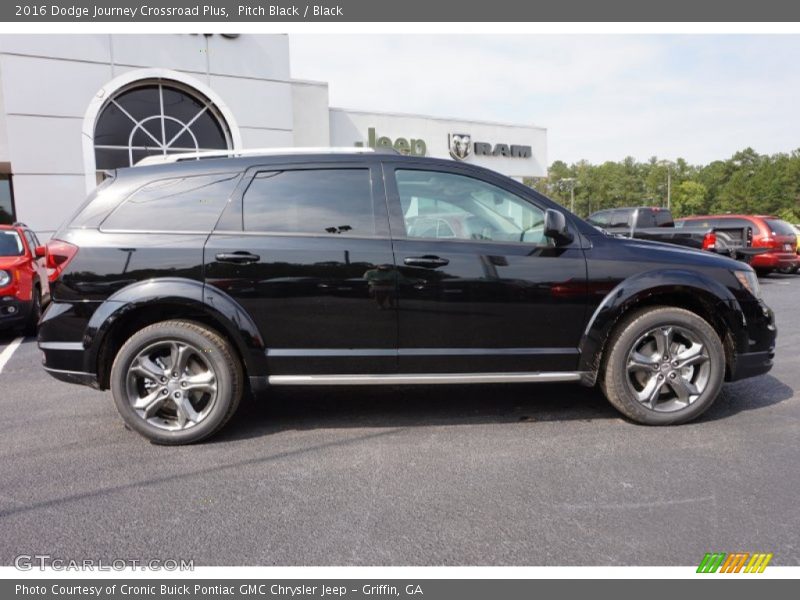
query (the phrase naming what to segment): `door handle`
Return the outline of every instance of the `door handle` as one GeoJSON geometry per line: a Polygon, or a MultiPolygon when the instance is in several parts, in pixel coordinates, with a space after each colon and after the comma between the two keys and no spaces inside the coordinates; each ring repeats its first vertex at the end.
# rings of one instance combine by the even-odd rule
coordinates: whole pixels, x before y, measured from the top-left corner
{"type": "Polygon", "coordinates": [[[428,268],[436,268],[448,265],[450,260],[429,254],[424,256],[416,257],[408,257],[404,259],[404,263],[409,266],[414,266],[428,268]]]}
{"type": "Polygon", "coordinates": [[[239,264],[248,264],[260,261],[260,257],[261,256],[244,251],[236,251],[236,252],[216,254],[216,260],[219,262],[239,264]]]}

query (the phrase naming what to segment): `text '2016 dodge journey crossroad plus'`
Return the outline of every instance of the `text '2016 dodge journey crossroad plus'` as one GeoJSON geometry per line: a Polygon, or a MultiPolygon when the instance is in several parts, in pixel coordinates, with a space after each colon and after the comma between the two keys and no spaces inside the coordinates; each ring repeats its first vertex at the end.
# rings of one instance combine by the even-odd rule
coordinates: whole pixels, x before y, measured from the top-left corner
{"type": "Polygon", "coordinates": [[[714,402],[723,382],[765,373],[772,367],[776,330],[772,311],[761,301],[757,277],[749,266],[710,253],[607,235],[528,187],[486,169],[450,161],[372,152],[331,150],[247,154],[223,157],[173,156],[154,164],[119,170],[94,193],[48,244],[49,264],[54,265],[51,303],[41,321],[39,341],[47,371],[57,378],[111,390],[119,412],[130,427],[157,443],[178,444],[200,440],[219,430],[234,413],[243,394],[281,385],[421,384],[576,381],[589,386],[599,383],[610,402],[629,419],[646,424],[676,424],[696,418],[714,402]]]}

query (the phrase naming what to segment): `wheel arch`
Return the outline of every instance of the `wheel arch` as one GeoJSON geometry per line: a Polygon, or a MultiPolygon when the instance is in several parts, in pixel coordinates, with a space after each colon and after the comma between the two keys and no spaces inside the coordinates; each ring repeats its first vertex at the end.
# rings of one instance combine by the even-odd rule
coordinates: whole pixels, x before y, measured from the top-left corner
{"type": "Polygon", "coordinates": [[[242,363],[246,376],[260,376],[266,374],[266,360],[263,340],[254,322],[238,303],[222,291],[197,281],[178,278],[169,278],[138,282],[119,291],[110,297],[93,313],[84,334],[84,346],[87,350],[84,360],[86,372],[96,372],[100,389],[107,389],[111,365],[120,347],[131,334],[148,325],[166,320],[177,319],[193,321],[206,325],[231,342],[242,363]]]}
{"type": "Polygon", "coordinates": [[[744,326],[741,307],[731,292],[719,282],[696,272],[677,270],[668,270],[641,274],[625,280],[608,293],[590,318],[579,345],[580,357],[580,370],[588,374],[584,383],[594,384],[598,374],[603,367],[608,341],[623,319],[634,311],[649,307],[662,306],[681,308],[696,314],[711,324],[721,338],[725,352],[726,380],[730,374],[737,350],[743,342],[744,326]]]}

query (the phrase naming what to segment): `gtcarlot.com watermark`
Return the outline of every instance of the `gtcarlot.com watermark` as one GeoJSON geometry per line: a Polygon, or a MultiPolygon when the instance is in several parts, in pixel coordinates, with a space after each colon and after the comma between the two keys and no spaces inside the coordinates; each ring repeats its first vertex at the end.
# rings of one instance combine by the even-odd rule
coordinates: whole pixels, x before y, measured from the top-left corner
{"type": "Polygon", "coordinates": [[[39,570],[70,571],[145,571],[149,570],[160,571],[194,571],[194,559],[176,559],[166,558],[136,559],[124,558],[102,559],[84,558],[78,559],[55,557],[48,554],[23,554],[15,557],[14,562],[15,568],[22,571],[39,570]]]}

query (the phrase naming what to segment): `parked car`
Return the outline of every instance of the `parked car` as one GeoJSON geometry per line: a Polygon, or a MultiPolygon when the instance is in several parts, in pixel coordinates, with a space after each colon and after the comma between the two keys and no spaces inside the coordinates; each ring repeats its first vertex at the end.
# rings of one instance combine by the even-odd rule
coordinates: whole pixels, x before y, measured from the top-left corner
{"type": "Polygon", "coordinates": [[[684,224],[677,228],[670,210],[658,207],[623,207],[599,211],[589,216],[587,220],[590,224],[616,235],[661,242],[719,253],[750,263],[755,255],[768,251],[748,246],[747,227],[731,224],[714,227],[701,224],[696,226],[684,224]]]}
{"type": "Polygon", "coordinates": [[[158,444],[183,444],[203,439],[219,430],[234,413],[246,390],[260,396],[276,386],[391,385],[577,381],[587,386],[600,385],[609,401],[632,421],[656,425],[678,424],[698,417],[715,401],[723,382],[766,373],[772,366],[776,335],[773,313],[762,301],[756,276],[749,266],[715,254],[604,234],[532,189],[489,170],[453,161],[361,151],[294,152],[220,156],[210,154],[163,157],[162,163],[117,170],[56,234],[47,249],[60,270],[52,285],[53,302],[42,319],[39,337],[45,369],[57,379],[111,390],[120,415],[131,428],[158,444]]]}
{"type": "Polygon", "coordinates": [[[794,231],[788,223],[774,216],[742,215],[729,215],[694,216],[678,219],[676,223],[676,227],[683,228],[709,227],[716,228],[744,228],[747,232],[747,245],[753,248],[763,250],[760,254],[753,256],[750,263],[760,276],[766,275],[777,270],[786,270],[792,272],[796,272],[800,266],[800,259],[797,254],[797,238],[794,231]]]}
{"type": "Polygon", "coordinates": [[[40,244],[36,234],[20,222],[13,225],[0,225],[0,329],[19,329],[28,334],[35,334],[38,322],[42,312],[42,307],[49,297],[49,287],[45,257],[45,248],[40,244]]]}
{"type": "MultiPolygon", "coordinates": [[[[800,229],[796,224],[792,224],[787,222],[787,223],[794,233],[796,241],[796,254],[800,255],[800,229]]],[[[785,267],[779,270],[779,272],[787,274],[793,274],[798,273],[798,266],[792,267],[785,267]]]]}

